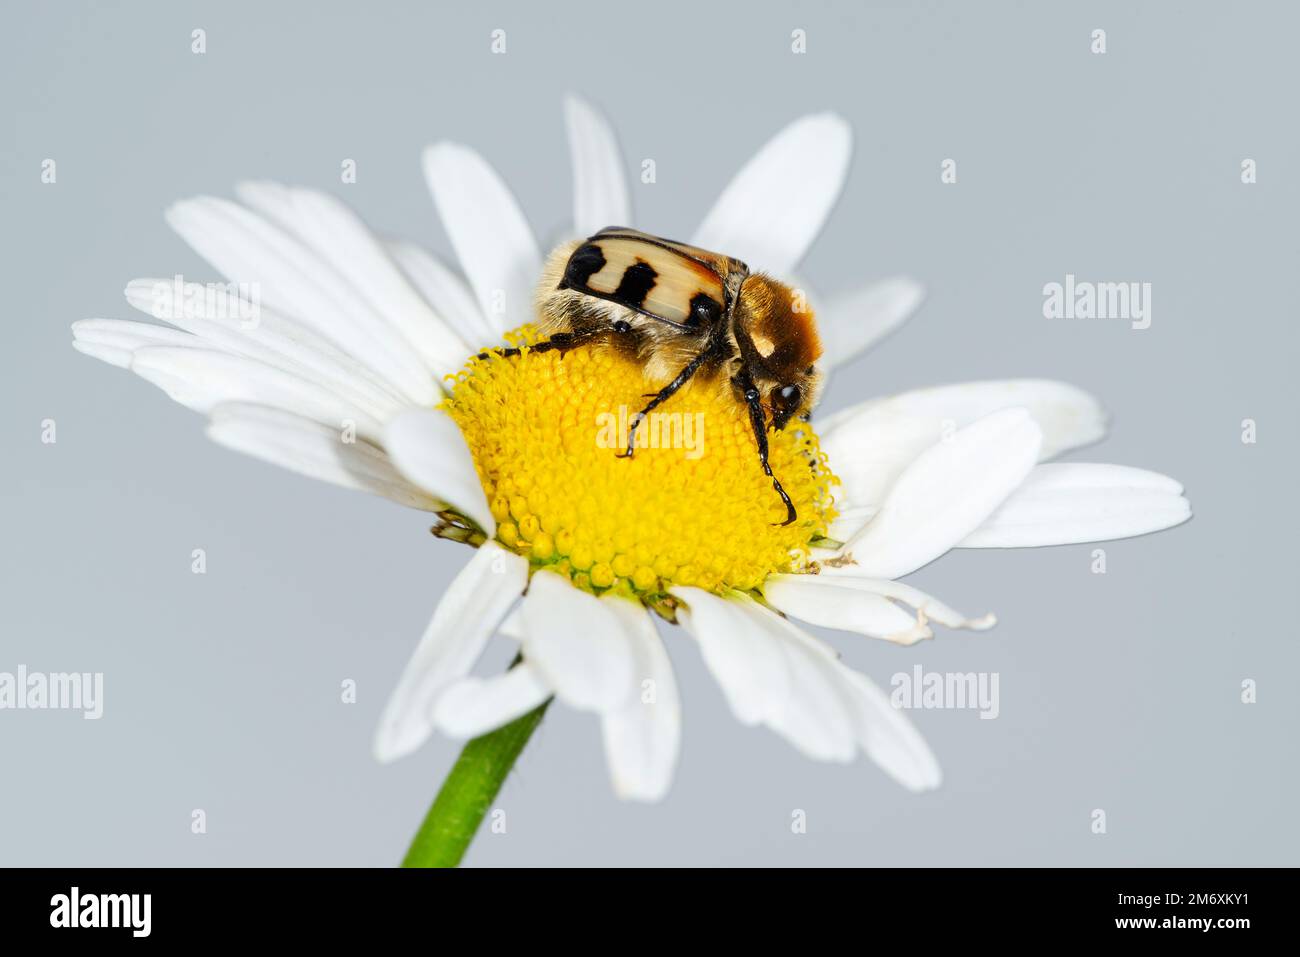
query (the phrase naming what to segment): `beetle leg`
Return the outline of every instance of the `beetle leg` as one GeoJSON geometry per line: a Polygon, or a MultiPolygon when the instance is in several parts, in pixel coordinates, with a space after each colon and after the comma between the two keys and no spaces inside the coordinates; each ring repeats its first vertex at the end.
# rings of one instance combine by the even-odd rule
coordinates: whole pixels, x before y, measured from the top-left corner
{"type": "MultiPolygon", "coordinates": [[[[541,353],[556,350],[560,350],[562,356],[570,350],[587,344],[603,335],[604,331],[593,329],[575,333],[566,332],[556,333],[546,340],[528,347],[528,352],[541,353]]],[[[484,359],[494,355],[506,358],[512,358],[520,356],[523,350],[517,346],[507,348],[486,350],[478,353],[477,358],[484,359]]]]}
{"type": "MultiPolygon", "coordinates": [[[[577,332],[562,332],[553,334],[549,339],[528,347],[529,352],[542,353],[559,349],[562,357],[568,352],[601,338],[608,330],[602,328],[590,327],[577,332]]],[[[507,358],[512,358],[520,356],[523,350],[517,346],[508,348],[487,350],[478,353],[477,358],[485,359],[494,354],[507,358]]],[[[632,331],[631,324],[619,319],[610,327],[615,333],[626,333],[632,331]]]]}
{"type": "Polygon", "coordinates": [[[786,507],[788,516],[784,522],[772,524],[789,525],[797,518],[797,511],[791,500],[773,473],[768,460],[768,443],[766,435],[766,425],[759,393],[747,370],[742,370],[732,381],[742,391],[749,413],[751,424],[757,443],[760,463],[766,475],[772,479],[773,487],[786,507]]]}
{"type": "Polygon", "coordinates": [[[625,451],[617,455],[621,458],[632,458],[634,451],[636,429],[648,414],[679,391],[711,356],[714,351],[712,343],[695,356],[677,375],[672,381],[657,393],[652,394],[653,398],[645,407],[632,418],[629,428],[628,444],[625,451]]]}

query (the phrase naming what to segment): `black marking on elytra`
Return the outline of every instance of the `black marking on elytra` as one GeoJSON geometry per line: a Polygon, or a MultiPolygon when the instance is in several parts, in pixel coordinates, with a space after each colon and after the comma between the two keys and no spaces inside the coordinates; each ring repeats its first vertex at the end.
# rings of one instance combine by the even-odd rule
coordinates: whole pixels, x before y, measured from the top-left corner
{"type": "Polygon", "coordinates": [[[702,292],[697,294],[690,300],[690,309],[687,324],[694,328],[710,328],[722,318],[722,307],[715,299],[702,292]]]}
{"type": "Polygon", "coordinates": [[[586,243],[574,251],[565,267],[565,271],[558,288],[586,289],[591,276],[600,271],[606,264],[606,259],[598,244],[586,243]]]}
{"type": "Polygon", "coordinates": [[[642,306],[648,294],[654,287],[658,274],[648,263],[640,260],[625,270],[618,286],[612,295],[614,300],[633,306],[642,306]]]}
{"type": "MultiPolygon", "coordinates": [[[[721,272],[717,262],[702,258],[688,251],[687,245],[681,241],[639,233],[626,227],[611,226],[603,229],[591,237],[589,241],[608,239],[622,239],[657,247],[700,266],[722,279],[727,279],[725,273],[721,272]]],[[[734,258],[730,258],[731,269],[743,276],[748,276],[750,271],[746,263],[734,258]]]]}

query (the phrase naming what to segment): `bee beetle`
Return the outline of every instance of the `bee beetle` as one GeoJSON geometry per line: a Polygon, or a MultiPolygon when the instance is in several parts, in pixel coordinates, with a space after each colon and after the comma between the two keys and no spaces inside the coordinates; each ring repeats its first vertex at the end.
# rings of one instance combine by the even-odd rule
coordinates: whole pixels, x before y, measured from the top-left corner
{"type": "Polygon", "coordinates": [[[548,257],[536,297],[539,330],[545,338],[535,349],[567,349],[598,341],[611,342],[638,358],[651,382],[666,382],[633,420],[624,457],[633,455],[636,426],[693,378],[711,378],[746,407],[757,445],[759,462],[787,510],[786,526],[797,518],[796,509],[768,463],[767,426],[782,430],[793,417],[806,417],[818,399],[822,377],[816,365],[822,351],[812,313],[791,288],[761,273],[752,273],[741,260],[622,227],[607,227],[588,239],[559,245],[548,257]]]}

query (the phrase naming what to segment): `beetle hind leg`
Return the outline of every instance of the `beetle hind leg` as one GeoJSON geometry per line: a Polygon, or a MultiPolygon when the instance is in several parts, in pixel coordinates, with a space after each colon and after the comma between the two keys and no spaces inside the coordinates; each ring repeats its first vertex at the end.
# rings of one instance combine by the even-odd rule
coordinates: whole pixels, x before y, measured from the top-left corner
{"type": "MultiPolygon", "coordinates": [[[[607,336],[610,332],[624,334],[632,332],[632,325],[620,319],[607,327],[587,326],[574,331],[555,332],[547,339],[527,347],[527,351],[534,353],[542,353],[558,350],[562,357],[571,350],[590,344],[607,336]]],[[[494,354],[507,358],[516,358],[525,351],[519,347],[507,347],[480,351],[476,357],[484,360],[494,354]]]]}
{"type": "MultiPolygon", "coordinates": [[[[568,351],[586,343],[595,337],[590,334],[583,335],[572,333],[556,333],[546,340],[527,347],[528,351],[534,353],[542,353],[559,349],[562,355],[568,351]]],[[[509,347],[497,349],[490,349],[482,351],[477,354],[477,359],[486,359],[493,355],[505,358],[514,358],[520,356],[524,350],[519,347],[509,347]]]]}

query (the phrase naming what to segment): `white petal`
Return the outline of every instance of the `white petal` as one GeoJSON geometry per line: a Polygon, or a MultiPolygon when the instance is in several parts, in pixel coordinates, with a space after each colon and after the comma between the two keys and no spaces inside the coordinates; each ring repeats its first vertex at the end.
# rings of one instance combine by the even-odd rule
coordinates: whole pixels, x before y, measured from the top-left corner
{"type": "Polygon", "coordinates": [[[602,734],[615,792],[620,798],[647,801],[659,801],[669,790],[678,756],[681,728],[680,704],[671,662],[648,613],[639,604],[623,598],[608,595],[601,601],[615,611],[625,630],[633,651],[635,662],[633,699],[622,708],[607,712],[602,717],[602,734]]]}
{"type": "Polygon", "coordinates": [[[837,687],[837,664],[832,653],[791,624],[759,606],[751,599],[738,593],[725,599],[696,588],[679,588],[672,591],[688,605],[678,609],[679,620],[699,642],[707,665],[720,684],[739,721],[747,724],[762,723],[786,739],[804,754],[817,760],[850,761],[855,751],[852,718],[837,687]]]}
{"type": "Polygon", "coordinates": [[[521,608],[517,607],[503,620],[498,629],[498,633],[506,637],[521,643],[524,635],[521,608]]]}
{"type": "MultiPolygon", "coordinates": [[[[844,665],[829,647],[784,619],[751,602],[747,607],[786,637],[789,643],[801,645],[811,660],[820,664],[822,673],[828,680],[821,693],[834,698],[837,717],[841,706],[847,711],[857,743],[867,755],[893,778],[911,790],[920,791],[938,787],[941,782],[941,773],[935,756],[905,714],[892,707],[887,695],[865,676],[844,665]]],[[[832,705],[827,700],[822,706],[828,710],[832,705]]]]}
{"type": "Polygon", "coordinates": [[[135,350],[150,346],[167,346],[183,348],[201,347],[203,343],[194,336],[170,328],[152,324],[119,320],[87,319],[73,323],[74,340],[73,347],[78,351],[120,368],[129,370],[135,350]]]}
{"type": "Polygon", "coordinates": [[[764,585],[764,596],[774,607],[787,614],[819,626],[855,632],[901,644],[908,645],[933,636],[931,631],[915,617],[881,595],[849,588],[838,588],[830,583],[834,580],[810,575],[793,575],[769,579],[764,585]]]}
{"type": "Polygon", "coordinates": [[[256,314],[241,312],[252,305],[220,288],[203,288],[203,294],[175,308],[171,306],[177,295],[171,280],[135,279],[125,289],[127,301],[139,310],[175,325],[196,337],[187,344],[207,346],[262,362],[330,389],[382,421],[409,402],[375,376],[374,372],[351,359],[316,334],[258,304],[256,314]],[[241,320],[243,314],[255,317],[241,320]]]}
{"type": "Polygon", "coordinates": [[[541,257],[531,230],[513,195],[488,163],[474,151],[458,144],[440,143],[427,149],[423,158],[425,174],[439,214],[464,271],[476,293],[482,311],[499,334],[532,320],[532,295],[541,271],[541,257]]]}
{"type": "Polygon", "coordinates": [[[893,579],[908,574],[943,554],[976,529],[1025,478],[1037,459],[1043,433],[1025,409],[1006,409],[984,417],[931,446],[906,468],[890,490],[880,510],[862,532],[846,543],[843,552],[852,556],[855,564],[824,570],[823,574],[848,574],[860,577],[893,579]]]}
{"type": "Polygon", "coordinates": [[[841,687],[842,668],[833,650],[785,619],[764,608],[746,596],[738,596],[742,609],[777,641],[787,661],[790,694],[783,708],[770,725],[803,753],[815,759],[844,762],[851,761],[855,753],[852,714],[846,706],[841,687]]]}
{"type": "MultiPolygon", "coordinates": [[[[971,382],[918,390],[864,402],[841,411],[820,422],[821,445],[842,484],[837,493],[837,508],[844,511],[878,507],[901,472],[931,444],[982,417],[1002,408],[1025,407],[1044,433],[1040,460],[1100,439],[1105,432],[1105,415],[1095,398],[1069,384],[1054,381],[1025,379],[971,382]]],[[[847,514],[836,521],[830,535],[840,541],[857,530],[851,523],[862,516],[847,514]]]]}
{"type": "Polygon", "coordinates": [[[972,619],[916,588],[900,582],[843,575],[823,575],[781,575],[769,577],[764,586],[764,595],[771,604],[786,613],[823,626],[858,632],[906,644],[932,636],[927,626],[933,621],[955,629],[986,630],[996,625],[996,617],[991,614],[972,619]],[[852,600],[843,598],[845,591],[885,602],[898,614],[882,615],[876,601],[868,602],[861,616],[852,600]],[[914,609],[915,615],[903,612],[898,601],[914,609]],[[831,603],[831,610],[823,610],[822,601],[831,603]]]}
{"type": "Polygon", "coordinates": [[[574,190],[574,227],[578,236],[587,237],[607,226],[631,226],[632,219],[621,154],[613,132],[605,118],[590,104],[578,97],[571,95],[565,98],[564,111],[573,168],[574,190]]]}
{"type": "Polygon", "coordinates": [[[634,694],[636,671],[635,652],[624,625],[616,611],[592,595],[575,588],[568,580],[553,572],[542,570],[533,575],[524,601],[522,615],[525,635],[522,647],[526,658],[562,700],[576,708],[604,713],[627,706],[634,694]]]}
{"type": "Polygon", "coordinates": [[[786,663],[778,645],[744,615],[737,604],[700,589],[681,587],[671,591],[687,604],[678,609],[678,621],[699,643],[706,665],[719,684],[737,720],[746,725],[756,725],[766,722],[789,694],[786,663]]]}
{"type": "Polygon", "coordinates": [[[895,277],[868,284],[850,292],[837,295],[826,300],[817,311],[818,327],[823,343],[825,362],[832,369],[846,364],[858,355],[870,348],[903,323],[916,309],[924,298],[924,288],[917,282],[907,277],[895,277]]]}
{"type": "Polygon", "coordinates": [[[365,302],[371,310],[420,353],[427,367],[439,377],[455,371],[464,363],[469,347],[456,331],[431,308],[370,230],[349,206],[327,193],[266,182],[248,182],[237,185],[237,193],[250,205],[292,233],[338,273],[365,302]]]}
{"type": "Polygon", "coordinates": [[[687,604],[678,609],[679,621],[700,641],[709,666],[742,722],[768,724],[809,755],[845,761],[858,746],[896,780],[915,791],[938,786],[941,778],[935,757],[905,715],[891,707],[887,697],[870,680],[839,662],[831,649],[790,623],[740,595],[734,602],[691,587],[673,590],[687,604]],[[746,648],[767,662],[774,648],[781,663],[754,669],[746,648]]]}
{"type": "Polygon", "coordinates": [[[464,364],[470,347],[440,318],[406,278],[384,248],[355,212],[335,197],[322,192],[266,182],[248,182],[237,185],[237,192],[246,203],[280,223],[330,266],[422,357],[427,368],[439,377],[454,372],[464,364]]]}
{"type": "Polygon", "coordinates": [[[465,677],[451,684],[438,698],[434,711],[434,722],[439,730],[453,738],[464,739],[480,736],[527,714],[550,697],[553,691],[533,667],[523,660],[503,674],[487,678],[465,677]]]}
{"type": "Polygon", "coordinates": [[[145,346],[168,346],[191,347],[202,346],[201,342],[192,335],[164,326],[132,321],[94,318],[73,322],[74,341],[83,343],[107,346],[130,353],[145,346]]]}
{"type": "Polygon", "coordinates": [[[357,435],[378,443],[383,428],[374,417],[328,388],[252,359],[210,349],[185,347],[153,346],[136,349],[130,368],[142,377],[163,389],[174,400],[196,411],[206,414],[219,404],[234,401],[251,403],[286,410],[331,428],[343,429],[352,423],[357,435]]]}
{"type": "Polygon", "coordinates": [[[879,510],[879,505],[854,505],[844,500],[844,489],[838,488],[833,490],[837,498],[836,507],[837,511],[827,530],[827,536],[835,541],[844,542],[851,538],[864,527],[879,510]]]}
{"type": "Polygon", "coordinates": [[[419,354],[384,318],[378,315],[334,268],[287,231],[237,204],[207,196],[175,203],[166,213],[168,223],[201,255],[226,275],[231,282],[253,284],[249,286],[268,307],[311,327],[393,385],[411,402],[430,406],[440,392],[419,354]]]}
{"type": "Polygon", "coordinates": [[[921,435],[926,447],[949,433],[997,410],[1020,407],[1026,409],[1043,430],[1042,459],[1046,459],[1099,440],[1105,434],[1106,416],[1099,402],[1091,395],[1067,383],[1042,378],[974,381],[920,389],[858,403],[819,421],[819,433],[847,446],[862,432],[860,441],[879,438],[879,432],[894,426],[921,435]]]}
{"type": "Polygon", "coordinates": [[[833,113],[808,115],[791,123],[768,141],[731,181],[694,235],[693,244],[743,259],[752,269],[781,275],[792,270],[807,252],[841,192],[852,149],[852,135],[848,123],[833,113]]]}
{"type": "Polygon", "coordinates": [[[894,779],[913,792],[937,788],[942,783],[942,774],[936,758],[920,734],[903,712],[893,707],[887,695],[865,676],[843,665],[839,665],[842,679],[850,694],[849,701],[854,716],[858,741],[865,753],[894,779]]]}
{"type": "Polygon", "coordinates": [[[82,353],[119,368],[128,369],[132,359],[132,352],[120,347],[88,341],[73,340],[73,348],[82,353]]]}
{"type": "Polygon", "coordinates": [[[476,522],[489,537],[495,535],[496,526],[475,468],[471,454],[458,425],[441,409],[414,409],[401,414],[390,423],[385,432],[383,444],[396,468],[409,480],[436,498],[449,503],[460,513],[476,522]]]}
{"type": "Polygon", "coordinates": [[[433,709],[441,692],[454,680],[464,677],[475,664],[493,630],[527,583],[528,561],[489,541],[483,545],[448,588],[386,707],[374,743],[375,754],[382,762],[399,758],[417,749],[433,730],[433,709]]]}
{"type": "MultiPolygon", "coordinates": [[[[422,247],[411,243],[393,242],[388,245],[389,252],[408,277],[437,313],[474,348],[495,345],[501,340],[500,334],[482,313],[471,289],[461,277],[422,247]]],[[[466,354],[462,359],[462,364],[467,358],[466,354]]]]}
{"type": "Polygon", "coordinates": [[[345,442],[341,431],[277,409],[243,403],[225,403],[212,409],[208,435],[222,445],[307,476],[350,488],[372,492],[407,506],[436,512],[446,506],[404,479],[394,468],[383,450],[363,440],[345,442]]]}
{"type": "MultiPolygon", "coordinates": [[[[927,449],[940,440],[945,433],[935,422],[922,418],[891,414],[873,409],[865,409],[860,416],[846,424],[822,432],[820,445],[841,484],[834,489],[835,505],[840,514],[829,531],[832,538],[843,542],[860,530],[876,514],[899,476],[927,449]]],[[[951,425],[948,435],[957,428],[951,425]]]]}
{"type": "Polygon", "coordinates": [[[1188,519],[1192,511],[1179,483],[1169,477],[1141,469],[1115,465],[1072,463],[1039,465],[994,513],[960,543],[961,547],[1022,547],[1102,541],[1136,536],[1178,525],[1188,519]]]}

